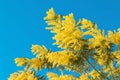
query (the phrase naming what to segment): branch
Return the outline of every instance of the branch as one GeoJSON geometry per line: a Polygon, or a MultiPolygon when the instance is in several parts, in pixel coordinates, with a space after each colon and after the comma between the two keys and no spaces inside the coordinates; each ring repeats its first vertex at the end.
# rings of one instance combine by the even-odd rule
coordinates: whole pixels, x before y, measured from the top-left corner
{"type": "MultiPolygon", "coordinates": [[[[98,71],[90,62],[86,57],[82,55],[83,57],[94,70],[98,73],[99,73],[102,78],[105,78],[105,76],[98,71]]],[[[108,80],[110,79],[106,77],[107,80],[108,80]]]]}

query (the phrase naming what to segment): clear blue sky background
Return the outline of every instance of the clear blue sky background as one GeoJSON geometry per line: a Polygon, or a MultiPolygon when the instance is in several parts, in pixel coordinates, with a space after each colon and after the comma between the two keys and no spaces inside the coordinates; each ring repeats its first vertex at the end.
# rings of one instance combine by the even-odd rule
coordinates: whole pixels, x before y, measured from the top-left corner
{"type": "Polygon", "coordinates": [[[33,57],[33,56],[30,50],[32,44],[36,44],[45,45],[48,47],[46,48],[50,48],[54,51],[58,49],[57,48],[52,46],[53,41],[54,42],[51,37],[53,36],[50,32],[45,30],[46,25],[47,26],[44,20],[43,19],[44,16],[46,16],[46,12],[49,8],[53,7],[57,13],[63,14],[66,15],[72,12],[74,13],[76,20],[77,20],[80,18],[86,18],[93,21],[93,22],[97,22],[98,26],[102,29],[109,30],[117,29],[120,25],[120,0],[0,0],[0,80],[7,80],[7,79],[9,76],[9,74],[14,72],[18,70],[19,69],[14,63],[14,58],[18,57],[22,57],[25,56],[30,58],[33,57]]]}

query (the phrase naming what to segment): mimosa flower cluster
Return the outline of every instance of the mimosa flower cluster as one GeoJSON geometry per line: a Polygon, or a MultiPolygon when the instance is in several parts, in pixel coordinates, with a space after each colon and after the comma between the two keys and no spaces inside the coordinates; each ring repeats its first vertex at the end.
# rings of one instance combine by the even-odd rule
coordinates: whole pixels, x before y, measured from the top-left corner
{"type": "Polygon", "coordinates": [[[23,57],[21,58],[17,58],[15,59],[15,63],[19,66],[24,66],[24,70],[16,72],[10,75],[11,76],[7,79],[10,80],[40,80],[44,79],[40,76],[39,76],[35,74],[45,68],[49,69],[53,69],[55,68],[62,72],[60,75],[56,73],[50,72],[49,72],[45,75],[47,76],[49,80],[119,80],[120,78],[119,73],[120,75],[120,28],[116,31],[110,31],[109,30],[107,34],[105,34],[104,30],[100,30],[95,22],[93,22],[87,19],[83,18],[78,20],[77,22],[74,18],[73,12],[67,15],[56,14],[53,8],[51,8],[46,12],[47,16],[44,19],[48,25],[46,29],[51,31],[54,34],[53,39],[56,41],[52,44],[57,46],[62,50],[56,51],[52,51],[44,46],[43,45],[41,46],[37,44],[32,45],[31,52],[37,57],[35,57],[31,59],[23,57]],[[68,70],[74,71],[79,73],[81,75],[78,77],[76,77],[71,74],[72,75],[65,74],[64,75],[63,70],[68,70]]]}

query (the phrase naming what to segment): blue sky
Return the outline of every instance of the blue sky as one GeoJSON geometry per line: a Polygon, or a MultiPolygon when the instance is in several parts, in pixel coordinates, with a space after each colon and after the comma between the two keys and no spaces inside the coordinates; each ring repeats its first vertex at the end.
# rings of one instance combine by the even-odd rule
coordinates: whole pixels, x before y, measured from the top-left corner
{"type": "Polygon", "coordinates": [[[19,57],[23,57],[23,56],[31,58],[33,56],[30,50],[32,44],[36,44],[45,45],[48,47],[46,48],[50,48],[54,51],[59,49],[56,48],[56,46],[52,46],[53,41],[54,42],[51,37],[54,35],[50,33],[51,32],[45,30],[45,28],[47,25],[43,19],[44,15],[45,16],[47,15],[45,14],[48,9],[52,7],[55,9],[56,13],[60,13],[61,14],[66,15],[72,12],[75,16],[76,21],[77,20],[81,18],[86,18],[93,21],[94,22],[96,22],[101,29],[105,29],[105,31],[110,30],[117,29],[120,25],[120,4],[119,6],[120,0],[0,0],[0,79],[5,80],[9,77],[9,74],[21,69],[14,64],[14,58],[19,57]]]}

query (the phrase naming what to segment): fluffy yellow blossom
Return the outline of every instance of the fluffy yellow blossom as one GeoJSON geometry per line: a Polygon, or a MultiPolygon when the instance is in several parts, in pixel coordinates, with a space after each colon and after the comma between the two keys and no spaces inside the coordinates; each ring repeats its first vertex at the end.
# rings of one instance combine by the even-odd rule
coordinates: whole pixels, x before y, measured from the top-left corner
{"type": "Polygon", "coordinates": [[[29,71],[26,72],[22,71],[20,72],[16,72],[10,75],[11,76],[7,79],[10,80],[37,80],[37,78],[35,78],[34,73],[35,72],[29,71]]]}
{"type": "Polygon", "coordinates": [[[37,70],[41,69],[44,62],[44,61],[41,60],[37,58],[33,58],[31,61],[32,65],[31,63],[31,69],[32,67],[35,68],[37,70]]]}
{"type": "Polygon", "coordinates": [[[38,58],[39,57],[43,56],[44,57],[47,53],[48,51],[46,47],[44,46],[36,45],[32,45],[31,51],[35,54],[36,54],[38,58]]]}
{"type": "Polygon", "coordinates": [[[77,80],[71,75],[64,75],[58,76],[57,74],[50,72],[48,72],[47,75],[50,80],[77,80]]]}
{"type": "Polygon", "coordinates": [[[101,34],[101,31],[99,30],[91,30],[91,32],[89,34],[93,36],[93,38],[91,38],[87,41],[89,41],[89,49],[95,48],[98,47],[102,49],[109,48],[110,48],[110,44],[109,40],[105,37],[104,32],[103,30],[101,34]]]}
{"type": "Polygon", "coordinates": [[[75,78],[71,75],[64,75],[62,76],[61,76],[55,80],[75,80],[75,78]]]}
{"type": "Polygon", "coordinates": [[[84,74],[82,74],[78,80],[89,80],[88,77],[88,75],[84,74]]]}
{"type": "Polygon", "coordinates": [[[51,28],[54,32],[55,30],[54,29],[57,29],[56,28],[61,26],[61,15],[56,15],[53,8],[50,8],[52,9],[48,9],[50,10],[46,12],[47,16],[43,19],[46,20],[47,24],[52,27],[48,27],[45,29],[50,29],[51,31],[51,28]],[[53,26],[55,28],[53,29],[53,26]]]}
{"type": "Polygon", "coordinates": [[[81,29],[89,29],[93,27],[93,26],[92,22],[84,18],[81,20],[82,27],[81,25],[81,29]]]}
{"type": "Polygon", "coordinates": [[[62,66],[73,64],[71,63],[75,61],[76,59],[77,61],[77,56],[72,53],[73,52],[68,51],[64,50],[66,51],[62,51],[51,53],[50,52],[47,56],[48,58],[48,62],[49,62],[53,63],[53,68],[57,63],[58,67],[60,65],[64,65],[62,66]],[[58,58],[58,56],[59,56],[59,57],[58,58]]]}
{"type": "Polygon", "coordinates": [[[18,77],[19,73],[15,72],[16,73],[11,74],[9,78],[7,79],[10,80],[14,80],[18,77]]]}
{"type": "Polygon", "coordinates": [[[58,77],[58,75],[52,72],[48,72],[47,75],[48,78],[54,78],[58,77]]]}
{"type": "Polygon", "coordinates": [[[108,39],[113,43],[119,46],[120,46],[120,29],[119,27],[118,32],[114,31],[115,32],[109,31],[108,34],[108,39]]]}
{"type": "Polygon", "coordinates": [[[120,65],[120,50],[118,50],[113,53],[113,54],[117,60],[118,65],[120,65]]]}
{"type": "Polygon", "coordinates": [[[82,32],[78,29],[79,28],[74,25],[76,25],[75,22],[73,14],[72,13],[67,16],[62,17],[66,20],[62,20],[62,25],[61,23],[62,27],[60,28],[58,28],[55,30],[56,32],[55,31],[56,35],[52,38],[55,40],[57,41],[53,44],[59,45],[58,46],[58,47],[66,49],[67,48],[72,48],[76,50],[80,50],[83,45],[85,44],[82,38],[82,32]]]}
{"type": "Polygon", "coordinates": [[[55,18],[55,13],[53,8],[50,8],[52,9],[48,9],[50,10],[46,12],[47,16],[43,19],[46,20],[50,20],[55,18]]]}
{"type": "Polygon", "coordinates": [[[27,58],[17,58],[16,57],[15,62],[17,65],[18,66],[22,66],[28,63],[29,62],[31,61],[27,58]]]}
{"type": "Polygon", "coordinates": [[[70,28],[75,27],[75,22],[73,13],[72,13],[67,16],[63,16],[64,19],[66,19],[62,21],[62,26],[67,27],[65,28],[70,27],[72,27],[70,28]]]}
{"type": "Polygon", "coordinates": [[[100,76],[100,74],[94,70],[92,70],[90,74],[91,75],[93,79],[98,79],[100,76]]]}
{"type": "Polygon", "coordinates": [[[100,65],[105,65],[106,64],[108,59],[108,55],[104,53],[99,53],[99,55],[93,57],[96,59],[100,65]]]}

